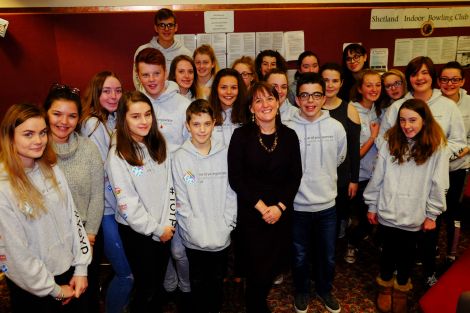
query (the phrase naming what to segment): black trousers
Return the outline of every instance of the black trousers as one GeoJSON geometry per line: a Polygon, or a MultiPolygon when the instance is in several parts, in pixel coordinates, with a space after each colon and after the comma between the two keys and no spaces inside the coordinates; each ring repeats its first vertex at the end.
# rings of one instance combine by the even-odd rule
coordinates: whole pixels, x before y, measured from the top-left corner
{"type": "Polygon", "coordinates": [[[389,227],[379,224],[379,230],[383,245],[383,249],[380,258],[380,276],[382,280],[387,281],[391,280],[393,277],[393,272],[397,269],[397,274],[396,278],[399,285],[405,285],[410,277],[414,264],[417,238],[418,232],[408,231],[393,227],[389,227]]]}
{"type": "Polygon", "coordinates": [[[186,252],[189,263],[189,272],[192,296],[193,300],[193,308],[191,311],[195,313],[216,313],[220,312],[223,302],[223,281],[227,271],[228,252],[228,248],[218,251],[204,251],[186,248],[186,252]]]}
{"type": "MultiPolygon", "coordinates": [[[[86,307],[83,295],[79,298],[74,298],[66,305],[62,305],[61,301],[56,300],[50,296],[40,297],[33,295],[16,285],[14,282],[7,278],[6,280],[10,295],[12,313],[60,313],[86,313],[86,307]]],[[[68,284],[74,273],[74,269],[72,266],[69,270],[62,274],[54,277],[55,282],[60,285],[64,285],[68,284]]]]}
{"type": "Polygon", "coordinates": [[[133,230],[129,226],[118,224],[118,228],[126,255],[134,277],[134,296],[131,300],[130,305],[130,309],[131,313],[153,313],[162,312],[163,298],[164,296],[163,283],[170,254],[170,247],[169,242],[165,243],[154,241],[151,236],[146,236],[138,233],[133,230]]]}

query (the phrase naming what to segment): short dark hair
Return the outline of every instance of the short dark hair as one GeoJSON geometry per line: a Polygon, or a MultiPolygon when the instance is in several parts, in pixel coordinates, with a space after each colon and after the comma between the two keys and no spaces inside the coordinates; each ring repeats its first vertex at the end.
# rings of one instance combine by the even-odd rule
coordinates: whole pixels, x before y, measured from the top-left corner
{"type": "Polygon", "coordinates": [[[166,8],[162,8],[155,13],[154,20],[154,25],[156,26],[160,21],[165,20],[173,17],[175,25],[177,23],[175,14],[174,13],[172,10],[166,8]]]}
{"type": "Polygon", "coordinates": [[[259,80],[265,80],[261,72],[261,67],[263,60],[263,58],[267,56],[276,58],[276,67],[286,72],[288,68],[287,63],[283,56],[277,51],[271,50],[263,50],[256,56],[255,63],[255,67],[257,75],[259,80]]]}
{"type": "Polygon", "coordinates": [[[321,66],[320,69],[319,73],[321,74],[326,70],[337,71],[340,75],[340,80],[343,81],[344,79],[344,74],[343,69],[339,64],[330,62],[331,63],[326,63],[321,66]]]}
{"type": "Polygon", "coordinates": [[[213,121],[214,119],[214,111],[212,107],[208,101],[204,99],[198,99],[194,101],[188,106],[188,107],[186,111],[186,122],[189,123],[191,119],[192,115],[198,115],[204,113],[208,114],[211,118],[213,121]]]}
{"type": "Polygon", "coordinates": [[[321,86],[323,93],[325,93],[326,86],[324,81],[321,75],[317,73],[310,72],[308,73],[304,73],[300,75],[298,80],[297,81],[296,91],[296,95],[299,95],[299,91],[301,86],[307,84],[317,84],[321,86]]]}
{"type": "Polygon", "coordinates": [[[451,61],[451,62],[446,63],[442,69],[440,70],[439,75],[440,77],[445,69],[455,69],[459,70],[460,74],[463,77],[461,78],[465,78],[465,72],[462,66],[459,62],[455,61],[451,61]]]}

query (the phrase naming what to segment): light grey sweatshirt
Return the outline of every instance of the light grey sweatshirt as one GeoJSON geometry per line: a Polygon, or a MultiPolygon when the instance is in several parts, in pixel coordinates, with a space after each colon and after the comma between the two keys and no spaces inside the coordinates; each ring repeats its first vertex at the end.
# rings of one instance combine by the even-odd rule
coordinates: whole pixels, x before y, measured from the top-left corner
{"type": "Polygon", "coordinates": [[[388,142],[384,142],[380,148],[374,172],[364,192],[365,203],[369,206],[369,212],[377,213],[380,224],[409,231],[419,231],[426,217],[435,220],[437,216],[446,210],[445,194],[449,186],[449,157],[450,153],[447,147],[443,147],[438,150],[422,165],[418,165],[412,160],[399,165],[389,151],[388,142]]]}
{"type": "MultiPolygon", "coordinates": [[[[90,138],[97,146],[100,153],[103,164],[106,161],[110,146],[111,140],[111,135],[115,128],[116,122],[116,118],[114,114],[109,114],[106,124],[101,123],[96,117],[92,117],[86,120],[81,126],[81,135],[90,138]]],[[[114,195],[106,173],[105,171],[103,180],[104,184],[104,196],[105,200],[104,207],[104,215],[114,215],[116,210],[116,200],[114,195]]]]}
{"type": "Polygon", "coordinates": [[[31,294],[41,297],[49,296],[58,297],[61,291],[60,286],[54,282],[54,276],[65,273],[71,266],[75,267],[74,275],[81,276],[87,276],[87,267],[91,261],[91,251],[89,242],[79,214],[75,207],[70,190],[64,175],[57,165],[53,167],[54,173],[60,189],[60,195],[55,188],[51,180],[45,178],[38,165],[27,171],[28,178],[44,197],[44,202],[48,212],[35,219],[31,219],[18,209],[19,204],[14,195],[2,164],[0,164],[0,262],[1,270],[18,286],[31,294]]]}
{"type": "Polygon", "coordinates": [[[79,136],[75,131],[70,136],[68,142],[62,144],[54,143],[54,149],[58,157],[58,164],[66,177],[75,204],[79,212],[86,230],[88,234],[97,235],[100,226],[104,208],[104,187],[103,183],[104,171],[104,166],[97,147],[90,139],[79,136]]]}
{"type": "MultiPolygon", "coordinates": [[[[466,147],[470,147],[470,97],[465,89],[460,89],[459,94],[459,101],[457,102],[457,106],[461,114],[464,123],[466,139],[466,147]]],[[[470,168],[470,153],[467,153],[464,157],[455,159],[450,162],[450,170],[452,171],[460,169],[466,169],[470,168]]]]}
{"type": "Polygon", "coordinates": [[[147,147],[143,144],[139,144],[143,153],[143,166],[132,166],[124,159],[119,156],[116,151],[116,145],[112,144],[105,167],[116,197],[118,206],[115,217],[117,222],[125,225],[129,225],[134,231],[144,235],[152,235],[153,240],[160,241],[159,237],[163,234],[165,226],[176,226],[175,213],[175,195],[171,173],[171,161],[168,153],[166,160],[163,163],[159,164],[150,157],[147,147]]]}
{"type": "Polygon", "coordinates": [[[240,127],[240,124],[234,124],[231,119],[232,109],[233,108],[227,108],[229,109],[223,111],[222,114],[224,118],[223,124],[221,125],[215,126],[215,127],[212,134],[212,138],[217,141],[222,143],[224,146],[228,147],[230,143],[231,137],[233,133],[236,128],[240,127]]]}
{"type": "Polygon", "coordinates": [[[287,125],[295,131],[299,139],[303,173],[301,183],[297,194],[294,200],[294,208],[296,211],[313,212],[318,212],[335,206],[335,199],[337,195],[337,167],[344,161],[347,150],[347,144],[346,133],[342,124],[335,119],[331,118],[328,111],[323,111],[320,117],[312,122],[303,118],[298,111],[287,125]]]}
{"type": "Polygon", "coordinates": [[[179,94],[179,87],[174,81],[165,81],[165,90],[156,100],[147,95],[153,106],[158,123],[158,127],[164,136],[167,143],[167,147],[170,152],[173,152],[180,147],[189,136],[185,126],[186,116],[186,110],[190,103],[188,99],[179,94]]]}
{"type": "Polygon", "coordinates": [[[237,212],[237,200],[235,192],[231,189],[228,182],[227,148],[221,142],[211,139],[212,146],[208,155],[201,155],[189,139],[175,153],[172,168],[177,200],[177,220],[181,237],[185,246],[192,249],[208,251],[219,251],[227,247],[230,243],[230,232],[235,228],[237,212]]]}
{"type": "MultiPolygon", "coordinates": [[[[467,145],[466,132],[462,116],[458,108],[453,101],[443,96],[440,90],[434,89],[431,97],[427,103],[434,117],[441,127],[447,138],[449,148],[452,153],[451,160],[454,160],[461,150],[467,145]]],[[[396,123],[398,112],[401,106],[406,100],[414,98],[412,93],[409,92],[405,97],[394,102],[387,110],[382,120],[379,135],[375,141],[379,145],[384,141],[383,137],[386,131],[396,123]]]]}

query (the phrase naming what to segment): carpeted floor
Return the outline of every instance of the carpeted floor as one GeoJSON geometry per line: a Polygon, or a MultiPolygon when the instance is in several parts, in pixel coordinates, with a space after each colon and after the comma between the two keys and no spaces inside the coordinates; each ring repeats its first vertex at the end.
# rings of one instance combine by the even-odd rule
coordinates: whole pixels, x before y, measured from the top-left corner
{"type": "MultiPolygon", "coordinates": [[[[336,295],[342,307],[342,312],[360,313],[377,312],[375,305],[376,289],[375,278],[378,273],[378,251],[372,240],[365,240],[361,244],[357,262],[351,265],[344,261],[343,256],[347,243],[339,239],[337,249],[337,258],[334,294],[336,295]]],[[[282,284],[273,287],[269,297],[269,302],[273,313],[294,312],[293,305],[293,294],[291,276],[287,274],[282,284]]],[[[225,302],[223,312],[228,313],[244,312],[242,291],[240,283],[227,282],[225,286],[225,302]]],[[[410,306],[410,312],[419,312],[418,301],[425,291],[421,266],[416,266],[413,278],[414,288],[409,298],[410,306]]],[[[8,292],[2,275],[0,279],[0,312],[9,313],[8,292]]],[[[459,255],[470,246],[470,223],[464,223],[462,230],[462,239],[459,246],[459,255]]],[[[322,304],[314,295],[313,290],[309,312],[327,312],[322,304]]],[[[442,253],[438,261],[440,272],[445,270],[444,256],[442,253]]],[[[175,305],[170,302],[165,310],[169,313],[176,312],[175,305]]],[[[444,231],[442,231],[440,244],[444,248],[444,231]]],[[[105,267],[104,273],[109,272],[105,267]]],[[[445,251],[442,247],[440,252],[445,251]]]]}

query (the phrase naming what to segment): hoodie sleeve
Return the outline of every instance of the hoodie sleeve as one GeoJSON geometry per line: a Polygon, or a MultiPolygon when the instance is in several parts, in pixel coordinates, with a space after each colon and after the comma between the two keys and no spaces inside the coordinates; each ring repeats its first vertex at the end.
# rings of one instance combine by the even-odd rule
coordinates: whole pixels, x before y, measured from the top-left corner
{"type": "Polygon", "coordinates": [[[368,207],[368,211],[373,213],[377,213],[378,209],[378,203],[380,195],[380,192],[383,186],[386,167],[386,163],[389,152],[388,149],[388,144],[385,142],[378,153],[374,171],[372,176],[368,183],[366,188],[363,194],[364,200],[368,207]]]}
{"type": "Polygon", "coordinates": [[[462,116],[459,110],[456,105],[452,105],[451,107],[449,127],[448,131],[446,135],[448,143],[448,147],[451,152],[451,160],[455,160],[458,156],[467,145],[466,131],[462,116]]]}
{"type": "Polygon", "coordinates": [[[379,133],[376,139],[375,138],[375,143],[378,148],[385,142],[384,136],[387,130],[394,126],[397,117],[398,111],[402,103],[402,100],[397,100],[399,101],[394,102],[386,111],[382,118],[380,126],[379,133]]]}
{"type": "Polygon", "coordinates": [[[7,199],[7,195],[2,193],[0,196],[0,260],[1,270],[17,285],[21,288],[34,295],[41,297],[50,296],[55,297],[59,296],[61,290],[59,285],[55,283],[54,276],[46,267],[42,260],[35,256],[28,247],[28,238],[23,230],[24,226],[21,222],[16,210],[16,205],[12,203],[7,199]]]}
{"type": "Polygon", "coordinates": [[[236,194],[227,182],[227,195],[225,203],[224,218],[226,222],[227,226],[231,227],[233,231],[234,228],[235,230],[237,218],[237,203],[236,194]]]}
{"type": "Polygon", "coordinates": [[[446,194],[449,187],[449,160],[450,150],[446,147],[442,147],[433,155],[436,159],[434,166],[434,173],[432,176],[431,190],[430,190],[426,205],[426,217],[436,221],[437,216],[444,212],[446,209],[446,194]]]}
{"type": "Polygon", "coordinates": [[[337,155],[337,166],[340,166],[344,161],[346,157],[347,151],[347,142],[346,133],[343,126],[342,128],[342,125],[337,133],[338,146],[337,155]]]}
{"type": "Polygon", "coordinates": [[[350,162],[350,178],[352,183],[357,183],[359,178],[360,160],[360,137],[361,125],[355,123],[349,119],[348,118],[349,130],[347,134],[347,146],[350,162]]]}
{"type": "Polygon", "coordinates": [[[122,159],[116,154],[115,149],[111,149],[108,158],[106,165],[106,170],[117,200],[117,211],[121,216],[129,225],[132,229],[141,234],[148,235],[155,234],[158,238],[163,234],[164,226],[159,224],[155,218],[150,214],[143,204],[132,180],[126,161],[122,159]]]}

